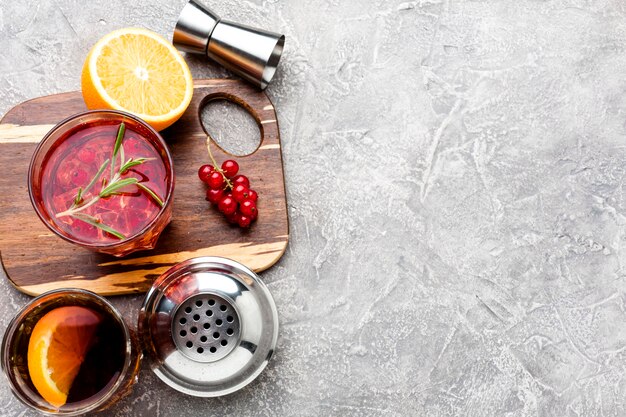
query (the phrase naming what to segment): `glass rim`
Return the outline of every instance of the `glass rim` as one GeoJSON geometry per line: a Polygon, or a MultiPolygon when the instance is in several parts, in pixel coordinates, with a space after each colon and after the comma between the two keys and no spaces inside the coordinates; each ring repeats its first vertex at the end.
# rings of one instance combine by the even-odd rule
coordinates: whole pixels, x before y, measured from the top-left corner
{"type": "Polygon", "coordinates": [[[95,110],[89,110],[71,115],[59,122],[47,132],[38,144],[33,152],[29,166],[28,173],[28,186],[29,198],[34,209],[38,217],[46,226],[50,230],[59,237],[73,244],[98,250],[108,249],[112,249],[125,244],[144,235],[147,231],[151,229],[168,208],[173,197],[175,180],[173,159],[167,144],[161,135],[154,128],[137,116],[121,110],[97,109],[95,110]],[[156,216],[145,226],[140,230],[134,234],[116,242],[104,243],[93,243],[85,242],[64,234],[56,227],[47,220],[39,208],[34,196],[33,185],[33,178],[35,167],[35,161],[45,143],[60,129],[65,125],[81,117],[98,115],[99,114],[112,114],[128,118],[133,120],[145,127],[158,141],[165,152],[169,166],[170,179],[167,189],[166,195],[163,204],[156,216]]]}
{"type": "Polygon", "coordinates": [[[126,374],[131,370],[132,362],[132,336],[127,324],[118,310],[105,298],[91,291],[78,288],[61,288],[46,292],[34,298],[18,311],[10,321],[4,333],[0,353],[1,358],[0,363],[3,372],[7,378],[11,390],[18,400],[32,409],[48,415],[76,416],[97,410],[113,397],[124,382],[126,374]],[[74,410],[61,410],[49,411],[38,408],[34,402],[29,400],[17,387],[13,379],[9,375],[14,373],[9,371],[12,366],[11,362],[9,344],[14,339],[14,335],[31,308],[44,298],[59,296],[71,295],[77,294],[91,298],[103,304],[120,324],[124,332],[125,346],[125,358],[124,365],[115,382],[101,398],[85,407],[74,410]]]}

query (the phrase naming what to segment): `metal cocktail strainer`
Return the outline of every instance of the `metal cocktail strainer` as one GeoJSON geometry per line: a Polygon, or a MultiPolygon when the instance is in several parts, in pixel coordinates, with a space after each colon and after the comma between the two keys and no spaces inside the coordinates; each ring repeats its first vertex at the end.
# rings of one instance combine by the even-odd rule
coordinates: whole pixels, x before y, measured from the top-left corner
{"type": "Polygon", "coordinates": [[[254,380],[266,366],[275,349],[278,333],[278,315],[272,296],[267,288],[254,272],[232,260],[214,257],[202,257],[188,260],[174,266],[158,278],[147,295],[139,316],[139,332],[153,370],[159,378],[172,387],[186,394],[203,397],[214,397],[234,392],[254,380]]]}

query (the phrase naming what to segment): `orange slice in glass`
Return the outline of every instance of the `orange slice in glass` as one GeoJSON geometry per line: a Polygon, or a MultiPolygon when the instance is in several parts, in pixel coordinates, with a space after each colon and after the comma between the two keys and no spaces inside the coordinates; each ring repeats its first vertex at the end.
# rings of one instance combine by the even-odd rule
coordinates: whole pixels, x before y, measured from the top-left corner
{"type": "Polygon", "coordinates": [[[180,118],[189,105],[193,94],[193,83],[190,71],[184,59],[172,44],[159,35],[149,30],[138,28],[126,28],[111,32],[97,42],[87,56],[82,73],[82,91],[85,102],[89,109],[111,109],[127,111],[141,118],[159,131],[171,125],[180,118]]]}
{"type": "Polygon", "coordinates": [[[92,343],[96,330],[102,319],[97,313],[90,309],[78,306],[67,306],[54,309],[44,315],[36,324],[30,337],[27,358],[29,374],[34,386],[42,397],[53,406],[59,408],[65,404],[72,384],[78,373],[86,355],[92,343]]]}

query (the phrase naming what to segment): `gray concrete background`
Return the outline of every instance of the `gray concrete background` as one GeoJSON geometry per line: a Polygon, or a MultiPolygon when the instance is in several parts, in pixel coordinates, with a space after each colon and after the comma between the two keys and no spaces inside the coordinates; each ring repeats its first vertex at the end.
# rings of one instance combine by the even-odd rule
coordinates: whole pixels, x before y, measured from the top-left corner
{"type": "MultiPolygon", "coordinates": [[[[290,415],[493,416],[626,416],[626,207],[624,178],[626,174],[626,7],[622,0],[382,1],[378,0],[256,1],[227,0],[209,3],[225,17],[286,33],[287,45],[277,78],[268,91],[278,110],[289,200],[291,243],[280,264],[262,274],[277,302],[281,326],[277,356],[257,381],[236,394],[213,400],[190,398],[165,387],[145,366],[132,395],[103,415],[110,416],[290,415]]],[[[29,98],[78,88],[80,67],[88,48],[106,32],[122,26],[144,26],[169,37],[184,0],[104,1],[54,0],[0,1],[0,113],[29,98]]],[[[2,326],[30,299],[0,281],[0,319],[2,326]]],[[[32,415],[13,398],[5,384],[0,384],[0,413],[11,416],[32,415]]],[[[226,72],[197,59],[189,60],[195,77],[226,76],[226,72]]],[[[134,320],[142,297],[117,297],[112,301],[134,320]]]]}

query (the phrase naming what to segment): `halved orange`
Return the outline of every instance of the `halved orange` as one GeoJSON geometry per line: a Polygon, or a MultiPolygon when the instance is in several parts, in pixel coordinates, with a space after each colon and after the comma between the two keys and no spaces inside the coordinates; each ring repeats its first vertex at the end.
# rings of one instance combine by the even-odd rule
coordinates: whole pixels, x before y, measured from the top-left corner
{"type": "Polygon", "coordinates": [[[29,374],[34,386],[42,397],[53,406],[58,408],[65,404],[72,384],[78,373],[86,355],[92,343],[95,332],[102,319],[95,311],[79,306],[64,306],[52,310],[44,315],[36,324],[30,336],[27,359],[29,374]]]}
{"type": "Polygon", "coordinates": [[[97,42],[89,53],[84,64],[81,83],[84,100],[89,109],[110,109],[123,110],[137,115],[159,131],[171,125],[180,118],[189,105],[193,94],[193,83],[191,73],[184,59],[172,44],[159,35],[149,30],[138,28],[126,28],[114,31],[106,35],[97,42]]]}

